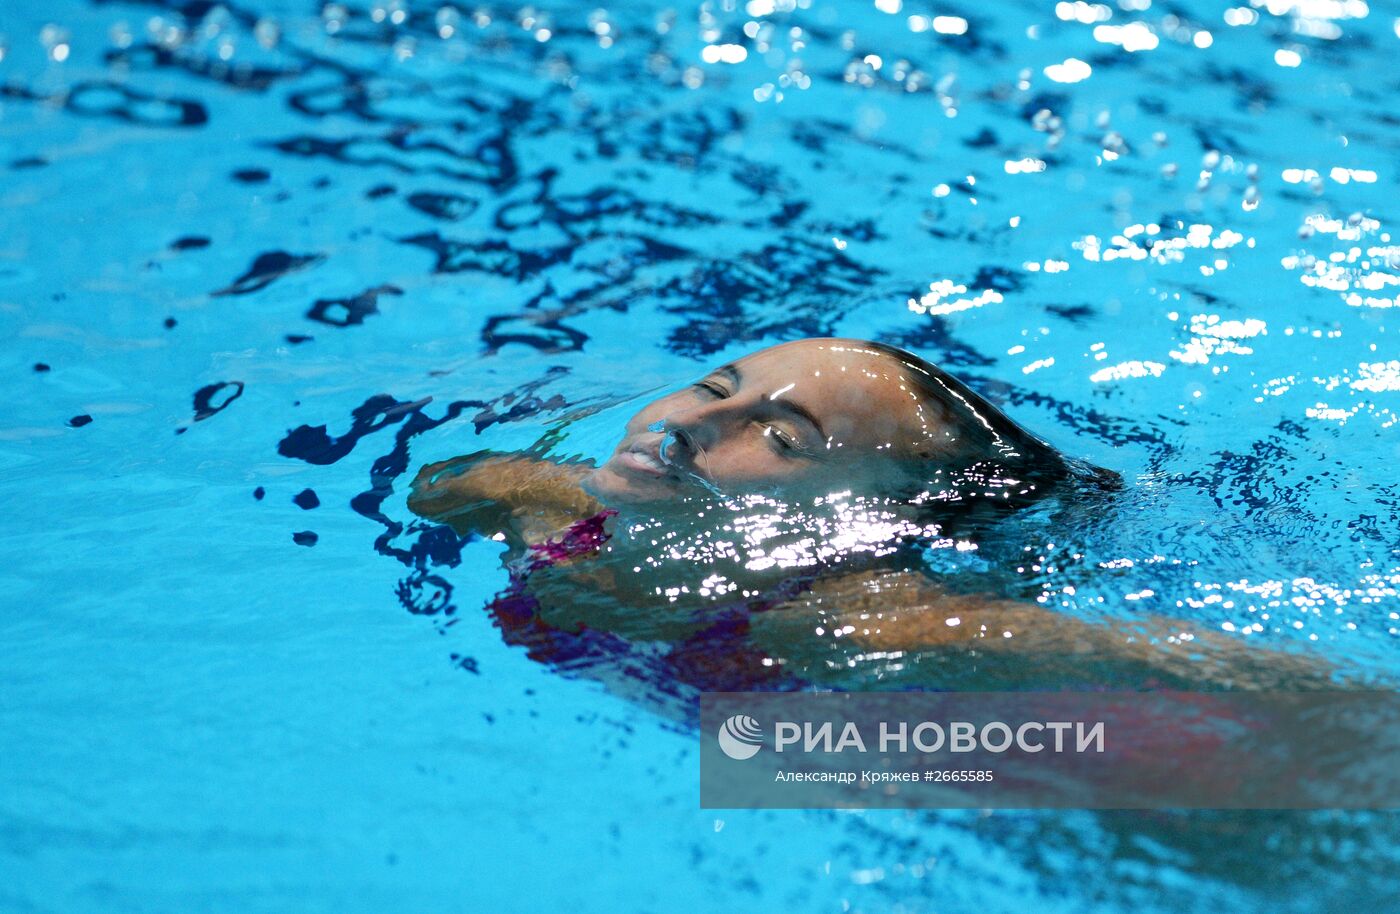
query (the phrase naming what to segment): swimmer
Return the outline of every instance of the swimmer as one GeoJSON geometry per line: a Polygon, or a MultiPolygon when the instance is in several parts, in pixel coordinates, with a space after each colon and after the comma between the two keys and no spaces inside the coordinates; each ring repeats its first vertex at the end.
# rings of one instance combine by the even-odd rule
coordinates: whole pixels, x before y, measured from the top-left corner
{"type": "Polygon", "coordinates": [[[491,606],[506,635],[541,659],[590,657],[602,642],[657,645],[674,675],[703,689],[842,685],[864,658],[896,655],[937,688],[969,689],[1097,687],[1140,688],[1323,688],[1328,678],[1301,657],[1245,649],[1238,642],[1168,618],[1118,625],[1079,620],[1034,603],[1004,599],[931,574],[916,552],[920,540],[972,540],[1009,514],[1055,498],[1103,498],[1117,486],[1117,475],[1066,456],[1025,430],[956,378],[908,352],[860,339],[804,339],[767,348],[711,371],[693,384],[649,403],[629,421],[612,455],[601,464],[482,452],[424,466],[413,483],[408,507],[423,518],[506,543],[511,585],[491,606]]]}

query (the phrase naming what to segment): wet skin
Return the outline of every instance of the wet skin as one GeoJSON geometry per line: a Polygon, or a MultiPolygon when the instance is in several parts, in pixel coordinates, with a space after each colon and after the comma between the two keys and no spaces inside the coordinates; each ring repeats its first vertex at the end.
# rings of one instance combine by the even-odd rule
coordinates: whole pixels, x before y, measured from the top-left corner
{"type": "Polygon", "coordinates": [[[612,457],[582,481],[585,489],[605,503],[646,504],[670,501],[711,485],[728,495],[760,493],[800,500],[846,489],[861,494],[898,495],[916,488],[931,459],[962,466],[976,453],[976,446],[952,419],[951,410],[918,395],[903,366],[859,340],[807,339],[765,349],[711,372],[695,384],[648,404],[631,419],[612,457]]]}
{"type": "MultiPolygon", "coordinates": [[[[756,352],[646,406],[631,419],[613,455],[598,468],[519,455],[478,453],[424,466],[407,501],[416,514],[451,526],[458,534],[489,536],[507,543],[509,564],[609,505],[644,515],[702,546],[715,518],[704,503],[708,485],[731,495],[770,494],[789,504],[845,490],[890,504],[926,490],[931,476],[984,463],[1010,451],[1046,458],[1008,419],[959,384],[937,375],[921,387],[910,380],[911,367],[862,341],[812,338],[756,352]]],[[[540,619],[558,630],[590,628],[641,641],[684,639],[705,623],[710,606],[741,597],[681,588],[684,597],[660,597],[693,577],[691,563],[708,562],[698,574],[720,570],[749,596],[775,593],[778,584],[794,574],[808,577],[806,589],[750,617],[749,642],[781,668],[820,683],[871,651],[909,652],[928,661],[923,669],[946,688],[1054,687],[1074,679],[1125,687],[1315,688],[1330,685],[1331,671],[1311,660],[1277,652],[1244,650],[1241,643],[1182,620],[1154,617],[1114,624],[1096,624],[995,595],[952,592],[921,569],[882,564],[865,551],[826,565],[772,563],[756,569],[746,554],[657,548],[657,527],[642,525],[634,537],[626,524],[612,524],[611,538],[595,552],[532,568],[529,583],[540,619]]],[[[804,509],[789,519],[814,518],[820,513],[804,509]]]]}

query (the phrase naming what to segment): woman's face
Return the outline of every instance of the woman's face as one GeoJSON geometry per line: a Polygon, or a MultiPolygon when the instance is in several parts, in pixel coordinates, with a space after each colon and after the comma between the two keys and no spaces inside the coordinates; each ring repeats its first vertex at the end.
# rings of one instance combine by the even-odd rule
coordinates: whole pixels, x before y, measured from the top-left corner
{"type": "Polygon", "coordinates": [[[862,494],[891,494],[908,488],[918,464],[943,456],[951,461],[963,448],[955,424],[938,405],[919,395],[896,360],[855,340],[809,339],[770,347],[713,371],[694,384],[650,403],[631,419],[612,457],[589,476],[584,487],[605,502],[650,503],[668,501],[712,487],[728,495],[760,493],[800,499],[846,490],[862,494]]]}

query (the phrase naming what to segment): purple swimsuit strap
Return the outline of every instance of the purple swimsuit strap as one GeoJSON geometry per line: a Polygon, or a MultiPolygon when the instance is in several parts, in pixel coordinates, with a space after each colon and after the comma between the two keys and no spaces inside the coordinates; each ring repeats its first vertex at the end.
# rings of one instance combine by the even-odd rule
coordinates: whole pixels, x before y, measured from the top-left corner
{"type": "Polygon", "coordinates": [[[528,570],[533,570],[596,551],[612,536],[604,528],[605,521],[619,513],[613,509],[605,509],[592,516],[575,522],[557,539],[529,546],[530,559],[527,564],[528,570]]]}

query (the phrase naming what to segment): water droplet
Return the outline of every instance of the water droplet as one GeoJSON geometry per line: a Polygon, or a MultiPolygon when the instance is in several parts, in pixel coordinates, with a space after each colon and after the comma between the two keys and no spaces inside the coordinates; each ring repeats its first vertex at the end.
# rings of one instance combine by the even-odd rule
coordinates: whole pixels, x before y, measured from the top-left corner
{"type": "Polygon", "coordinates": [[[109,41],[116,49],[125,49],[130,47],[134,39],[131,29],[126,21],[122,20],[115,23],[111,26],[108,32],[109,41]]]}
{"type": "Polygon", "coordinates": [[[254,27],[254,36],[259,45],[265,49],[273,49],[278,45],[281,35],[281,29],[276,21],[268,18],[263,18],[258,20],[254,27]]]}
{"type": "Polygon", "coordinates": [[[345,6],[338,3],[328,3],[322,7],[321,15],[324,28],[328,34],[335,34],[341,30],[348,20],[349,14],[345,6]]]}
{"type": "Polygon", "coordinates": [[[439,8],[435,15],[435,23],[439,37],[445,40],[453,37],[459,27],[461,18],[460,13],[455,7],[449,5],[439,8]]]}

